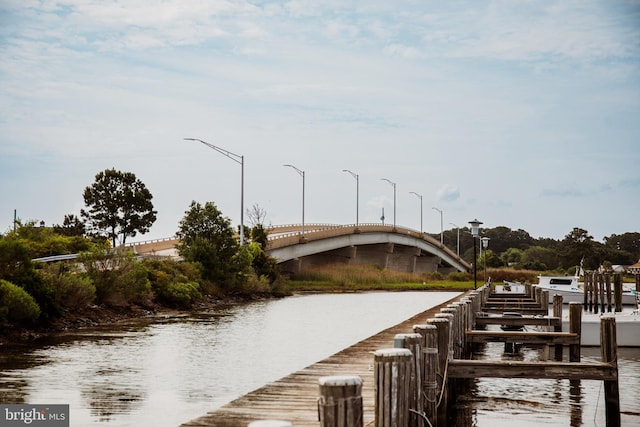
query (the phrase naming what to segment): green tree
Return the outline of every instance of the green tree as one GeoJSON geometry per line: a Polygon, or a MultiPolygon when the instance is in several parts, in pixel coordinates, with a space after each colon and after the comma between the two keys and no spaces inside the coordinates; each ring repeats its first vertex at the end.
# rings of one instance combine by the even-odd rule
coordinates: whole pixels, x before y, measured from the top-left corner
{"type": "Polygon", "coordinates": [[[94,184],[84,190],[84,201],[89,211],[82,210],[81,215],[96,233],[104,233],[111,239],[114,248],[119,237],[122,245],[128,236],[134,237],[138,232],[142,234],[146,233],[155,221],[157,212],[153,209],[152,196],[146,187],[133,173],[116,171],[115,169],[108,169],[96,175],[94,184]]]}
{"type": "Polygon", "coordinates": [[[54,225],[53,228],[55,232],[61,235],[68,236],[84,236],[86,232],[86,227],[84,222],[80,218],[73,214],[65,215],[62,225],[54,225]]]}
{"type": "Polygon", "coordinates": [[[518,266],[522,268],[534,270],[552,270],[558,267],[558,256],[554,250],[537,246],[532,246],[523,252],[520,264],[518,266]]]}
{"type": "Polygon", "coordinates": [[[584,257],[584,269],[597,269],[602,261],[597,255],[595,249],[596,246],[592,236],[586,230],[576,227],[560,242],[559,249],[561,267],[566,269],[579,265],[584,257]]]}
{"type": "Polygon", "coordinates": [[[177,234],[181,242],[177,245],[178,253],[187,261],[199,263],[202,267],[203,278],[209,280],[224,289],[231,290],[238,284],[238,267],[234,261],[234,257],[238,250],[239,244],[228,218],[224,218],[213,202],[206,202],[204,206],[197,202],[193,201],[180,222],[177,234]]]}
{"type": "Polygon", "coordinates": [[[500,257],[504,265],[509,266],[516,265],[520,263],[523,255],[523,250],[516,248],[509,248],[502,253],[500,257]]]}

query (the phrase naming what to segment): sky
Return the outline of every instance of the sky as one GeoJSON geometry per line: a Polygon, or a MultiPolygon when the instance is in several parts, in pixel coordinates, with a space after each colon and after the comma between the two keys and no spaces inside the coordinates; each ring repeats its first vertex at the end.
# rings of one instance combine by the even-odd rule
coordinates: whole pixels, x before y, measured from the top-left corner
{"type": "Polygon", "coordinates": [[[613,234],[640,232],[640,0],[483,1],[387,0],[356,1],[128,0],[0,0],[0,234],[11,230],[15,211],[19,220],[61,224],[65,216],[84,209],[83,192],[105,168],[134,173],[151,192],[158,219],[147,234],[129,238],[129,242],[172,237],[191,202],[213,202],[234,225],[239,225],[242,199],[246,210],[256,206],[266,213],[266,225],[301,223],[303,179],[289,164],[304,172],[304,223],[380,223],[383,209],[386,223],[436,233],[462,226],[476,218],[489,228],[500,226],[525,230],[535,238],[563,239],[575,226],[587,230],[598,242],[613,234]],[[183,138],[198,138],[244,158],[244,187],[239,164],[203,144],[183,138]]]}

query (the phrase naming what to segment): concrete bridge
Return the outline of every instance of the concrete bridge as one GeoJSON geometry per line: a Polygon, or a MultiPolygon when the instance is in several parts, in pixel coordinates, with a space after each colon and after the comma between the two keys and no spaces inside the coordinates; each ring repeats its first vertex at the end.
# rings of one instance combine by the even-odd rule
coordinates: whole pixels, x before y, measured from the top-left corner
{"type": "MultiPolygon", "coordinates": [[[[304,224],[304,235],[300,224],[267,227],[268,238],[267,253],[278,260],[281,270],[287,272],[297,272],[317,266],[332,264],[348,264],[357,265],[374,264],[387,269],[412,273],[441,272],[445,274],[454,271],[469,271],[471,266],[454,252],[429,236],[411,229],[389,225],[373,224],[346,225],[324,224],[304,224]]],[[[176,255],[177,238],[169,238],[130,244],[135,252],[142,255],[176,255]]]]}

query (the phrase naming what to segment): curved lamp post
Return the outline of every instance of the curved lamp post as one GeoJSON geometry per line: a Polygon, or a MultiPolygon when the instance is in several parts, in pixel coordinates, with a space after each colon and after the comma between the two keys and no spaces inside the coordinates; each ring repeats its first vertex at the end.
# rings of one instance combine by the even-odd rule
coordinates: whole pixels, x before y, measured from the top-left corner
{"type": "Polygon", "coordinates": [[[396,226],[396,183],[389,180],[390,179],[384,178],[382,178],[380,179],[386,181],[392,185],[394,193],[394,218],[393,227],[395,230],[396,226]]]}
{"type": "Polygon", "coordinates": [[[441,231],[441,236],[440,241],[442,245],[443,243],[443,211],[440,209],[436,207],[433,207],[432,209],[437,211],[440,213],[441,231]]]}
{"type": "Polygon", "coordinates": [[[448,223],[451,225],[455,226],[457,230],[457,254],[459,258],[460,256],[460,230],[459,226],[453,223],[448,223]]]}
{"type": "Polygon", "coordinates": [[[184,138],[184,140],[195,141],[199,142],[211,148],[229,158],[235,162],[241,165],[241,193],[240,200],[241,198],[240,213],[240,245],[244,245],[244,156],[235,154],[231,152],[199,139],[195,138],[184,138]]]}
{"type": "Polygon", "coordinates": [[[283,165],[283,166],[292,168],[293,169],[302,177],[302,227],[301,238],[304,239],[304,235],[305,215],[305,172],[292,165],[288,164],[283,165]]]}
{"type": "Polygon", "coordinates": [[[471,225],[471,233],[473,237],[473,252],[474,260],[473,258],[474,278],[474,289],[478,288],[477,287],[477,267],[476,244],[476,240],[478,236],[479,232],[479,226],[484,223],[475,219],[472,221],[468,221],[471,225]]]}
{"type": "Polygon", "coordinates": [[[420,228],[421,236],[423,233],[423,197],[422,195],[412,191],[410,194],[413,194],[417,196],[420,200],[420,228]]]}
{"type": "Polygon", "coordinates": [[[359,175],[349,170],[345,169],[342,171],[348,173],[355,178],[356,182],[356,222],[355,224],[357,229],[359,225],[359,175]]]}

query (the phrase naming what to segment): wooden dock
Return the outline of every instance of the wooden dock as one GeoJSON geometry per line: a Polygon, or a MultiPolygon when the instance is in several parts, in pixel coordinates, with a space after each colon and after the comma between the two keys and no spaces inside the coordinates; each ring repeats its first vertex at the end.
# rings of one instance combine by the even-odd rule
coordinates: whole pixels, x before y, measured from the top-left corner
{"type": "Polygon", "coordinates": [[[608,315],[601,320],[601,362],[581,362],[580,349],[582,303],[570,303],[570,333],[560,332],[560,314],[562,310],[562,296],[553,296],[553,316],[548,316],[549,296],[545,290],[528,288],[524,295],[502,295],[494,292],[491,286],[486,285],[477,290],[470,291],[436,307],[431,308],[304,369],[262,387],[202,417],[184,424],[185,427],[246,427],[258,420],[282,420],[286,423],[262,424],[277,427],[289,426],[354,427],[411,427],[446,426],[451,405],[459,393],[465,393],[465,380],[486,377],[498,378],[593,379],[604,381],[607,427],[620,426],[616,331],[615,318],[608,315]],[[497,360],[471,360],[474,348],[485,343],[498,341],[517,351],[518,345],[533,344],[555,349],[554,361],[520,362],[497,360]],[[527,324],[552,330],[516,330],[527,324]],[[487,325],[501,325],[503,330],[483,330],[487,325]],[[563,361],[563,346],[569,347],[568,361],[563,361]],[[542,318],[538,316],[536,311],[546,313],[542,318]]]}
{"type": "Polygon", "coordinates": [[[463,295],[418,314],[403,322],[355,344],[321,361],[251,392],[204,416],[181,425],[185,427],[246,427],[251,422],[257,420],[274,419],[287,420],[297,427],[310,426],[317,427],[319,423],[317,410],[318,390],[319,377],[339,375],[356,375],[361,377],[363,381],[362,395],[364,406],[364,425],[374,420],[374,386],[373,353],[378,349],[392,347],[395,334],[410,332],[415,324],[420,324],[433,317],[444,307],[460,299],[463,295]]]}

